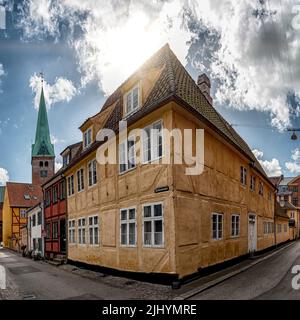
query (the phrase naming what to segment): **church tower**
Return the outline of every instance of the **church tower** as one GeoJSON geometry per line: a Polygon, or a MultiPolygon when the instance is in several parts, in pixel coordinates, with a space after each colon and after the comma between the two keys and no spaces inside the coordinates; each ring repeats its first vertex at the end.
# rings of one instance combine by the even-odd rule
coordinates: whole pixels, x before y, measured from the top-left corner
{"type": "Polygon", "coordinates": [[[49,126],[45,101],[43,87],[43,78],[42,81],[42,87],[39,105],[38,117],[36,131],[35,142],[32,146],[32,185],[41,185],[54,175],[55,157],[54,149],[54,145],[51,143],[49,126]]]}

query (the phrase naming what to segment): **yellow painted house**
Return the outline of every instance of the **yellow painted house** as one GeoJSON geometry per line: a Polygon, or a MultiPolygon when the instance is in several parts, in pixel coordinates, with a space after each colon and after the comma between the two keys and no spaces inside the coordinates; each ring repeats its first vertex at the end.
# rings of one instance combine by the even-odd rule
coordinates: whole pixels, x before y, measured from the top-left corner
{"type": "MultiPolygon", "coordinates": [[[[124,271],[161,275],[167,275],[179,279],[198,272],[202,269],[256,251],[262,250],[274,245],[274,187],[246,143],[214,108],[210,94],[210,81],[204,74],[195,82],[178,60],[167,44],[155,54],[108,98],[99,113],[85,121],[81,127],[83,139],[81,150],[72,159],[65,154],[63,173],[67,178],[68,234],[68,260],[124,271]],[[185,169],[192,167],[191,163],[178,164],[174,159],[178,152],[167,136],[175,128],[184,136],[184,130],[190,129],[192,141],[196,140],[197,129],[202,129],[204,147],[201,151],[203,174],[187,175],[185,169]],[[102,142],[96,141],[96,135],[101,128],[108,128],[117,134],[116,141],[118,145],[117,159],[122,160],[117,164],[100,164],[96,158],[102,142]],[[120,120],[127,120],[129,134],[127,138],[118,135],[120,120]],[[268,228],[266,233],[264,227],[267,222],[268,228]],[[143,128],[143,135],[137,134],[143,128]]],[[[185,148],[192,146],[192,155],[196,153],[197,145],[189,140],[181,140],[181,145],[185,148]]],[[[189,153],[188,161],[193,157],[189,153]]]]}
{"type": "Polygon", "coordinates": [[[7,182],[5,190],[4,200],[3,207],[3,239],[4,247],[10,248],[14,250],[20,250],[21,246],[21,228],[27,224],[27,219],[26,210],[38,203],[42,200],[42,192],[40,187],[29,184],[21,183],[7,182]]]}

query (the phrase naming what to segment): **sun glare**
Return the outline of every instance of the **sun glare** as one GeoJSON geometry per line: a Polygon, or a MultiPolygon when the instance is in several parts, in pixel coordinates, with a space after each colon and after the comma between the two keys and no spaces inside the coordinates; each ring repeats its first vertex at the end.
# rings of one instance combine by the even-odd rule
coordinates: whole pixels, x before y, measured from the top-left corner
{"type": "MultiPolygon", "coordinates": [[[[160,32],[156,22],[150,22],[147,16],[143,13],[139,12],[129,19],[125,25],[112,29],[106,33],[107,41],[101,40],[101,44],[106,43],[105,48],[102,48],[102,57],[104,64],[102,66],[109,74],[112,79],[108,82],[113,84],[113,86],[120,84],[120,80],[124,80],[133,72],[152,54],[163,44],[163,40],[160,36],[160,32]],[[117,76],[115,85],[113,79],[113,78],[117,76]]],[[[104,92],[111,92],[112,88],[104,88],[104,92]]]]}

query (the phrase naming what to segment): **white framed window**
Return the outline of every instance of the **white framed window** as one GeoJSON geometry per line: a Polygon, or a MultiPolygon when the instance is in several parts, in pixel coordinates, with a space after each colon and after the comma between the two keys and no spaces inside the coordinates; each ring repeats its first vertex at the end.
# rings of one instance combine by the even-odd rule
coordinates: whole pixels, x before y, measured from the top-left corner
{"type": "Polygon", "coordinates": [[[86,226],[86,219],[84,218],[79,218],[78,221],[78,243],[81,244],[85,244],[86,242],[85,236],[86,226]]]}
{"type": "Polygon", "coordinates": [[[240,216],[236,214],[232,214],[234,215],[231,215],[231,236],[234,237],[238,237],[240,233],[240,216]]]}
{"type": "Polygon", "coordinates": [[[134,168],[135,168],[136,164],[135,143],[135,138],[136,137],[132,136],[126,140],[119,144],[119,172],[122,173],[134,168]]]}
{"type": "Polygon", "coordinates": [[[82,168],[77,171],[77,189],[79,193],[81,191],[84,190],[84,169],[82,168]]]}
{"type": "Polygon", "coordinates": [[[89,186],[92,186],[96,184],[97,182],[97,163],[96,158],[88,163],[88,174],[89,186]]]}
{"type": "Polygon", "coordinates": [[[282,231],[282,225],[281,224],[277,224],[277,233],[281,233],[282,231]]]}
{"type": "Polygon", "coordinates": [[[92,142],[92,128],[90,128],[86,130],[83,135],[84,144],[84,148],[86,148],[90,146],[92,142]]]}
{"type": "Polygon", "coordinates": [[[64,156],[63,157],[63,165],[64,167],[68,165],[70,162],[70,153],[68,153],[64,156]]]}
{"type": "Polygon", "coordinates": [[[163,212],[164,208],[162,203],[155,203],[153,204],[149,204],[143,205],[143,245],[146,247],[162,247],[164,244],[164,221],[163,212]]]}
{"type": "Polygon", "coordinates": [[[162,120],[160,120],[156,122],[144,128],[143,127],[142,136],[143,161],[145,163],[153,161],[158,159],[162,157],[163,153],[163,138],[162,131],[163,127],[162,120]]]}
{"type": "Polygon", "coordinates": [[[26,209],[20,209],[20,218],[22,219],[26,218],[26,209]]]}
{"type": "Polygon", "coordinates": [[[92,245],[98,245],[99,243],[99,220],[98,216],[92,216],[88,218],[89,220],[89,243],[92,245]]]}
{"type": "Polygon", "coordinates": [[[294,212],[291,212],[290,214],[290,218],[293,219],[295,218],[294,212]]]}
{"type": "Polygon", "coordinates": [[[126,246],[135,246],[136,244],[136,208],[130,208],[126,209],[121,209],[120,212],[120,244],[126,246]]]}
{"type": "Polygon", "coordinates": [[[213,213],[212,216],[212,239],[215,240],[221,240],[223,237],[223,214],[217,213],[213,213]]]}
{"type": "Polygon", "coordinates": [[[255,176],[251,176],[250,183],[250,189],[251,191],[255,191],[256,180],[255,176]]]}
{"type": "Polygon", "coordinates": [[[263,222],[264,234],[267,234],[268,233],[267,222],[263,222]]]}
{"type": "Polygon", "coordinates": [[[67,178],[68,192],[68,196],[70,196],[74,194],[74,176],[72,175],[67,178]]]}
{"type": "Polygon", "coordinates": [[[266,234],[270,234],[274,232],[274,223],[269,221],[268,222],[264,222],[264,233],[266,234]]]}
{"type": "Polygon", "coordinates": [[[133,112],[140,107],[140,94],[139,85],[135,86],[135,87],[125,94],[125,100],[124,98],[125,104],[125,115],[127,115],[133,112]]]}
{"type": "Polygon", "coordinates": [[[245,167],[241,166],[240,169],[240,180],[241,184],[246,185],[247,183],[247,169],[245,167]]]}
{"type": "Polygon", "coordinates": [[[68,229],[69,239],[69,243],[75,243],[75,220],[73,219],[74,220],[69,220],[68,223],[68,229]]]}

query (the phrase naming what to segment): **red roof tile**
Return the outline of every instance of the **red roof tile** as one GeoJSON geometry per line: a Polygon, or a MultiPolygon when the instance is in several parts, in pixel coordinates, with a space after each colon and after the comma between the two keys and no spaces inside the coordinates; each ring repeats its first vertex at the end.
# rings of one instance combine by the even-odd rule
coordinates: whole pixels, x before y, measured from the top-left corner
{"type": "Polygon", "coordinates": [[[7,190],[9,199],[10,206],[13,207],[20,207],[29,208],[33,206],[42,201],[43,197],[43,195],[41,187],[36,185],[21,183],[8,182],[6,185],[7,190]]]}

